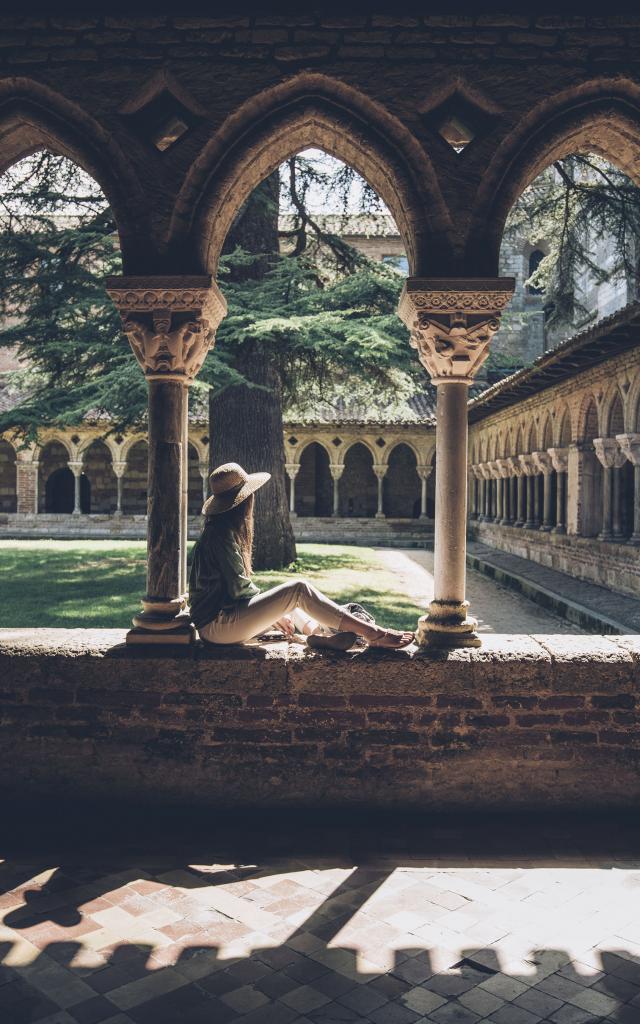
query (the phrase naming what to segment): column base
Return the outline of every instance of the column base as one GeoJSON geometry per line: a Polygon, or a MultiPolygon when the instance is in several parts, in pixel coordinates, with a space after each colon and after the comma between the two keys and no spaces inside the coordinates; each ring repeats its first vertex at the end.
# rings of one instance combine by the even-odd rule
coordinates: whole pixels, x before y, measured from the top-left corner
{"type": "Polygon", "coordinates": [[[566,533],[566,528],[563,526],[557,526],[550,530],[551,534],[561,535],[565,535],[566,533]]]}
{"type": "Polygon", "coordinates": [[[552,532],[552,526],[543,524],[539,528],[541,532],[552,532]]]}
{"type": "Polygon", "coordinates": [[[473,617],[467,616],[468,602],[434,601],[430,602],[428,615],[419,619],[417,633],[417,642],[421,647],[443,648],[480,647],[482,642],[476,630],[477,622],[473,617]]]}
{"type": "Polygon", "coordinates": [[[613,538],[612,534],[608,533],[600,532],[597,536],[597,540],[604,542],[612,542],[613,538]]]}
{"type": "Polygon", "coordinates": [[[629,538],[626,543],[632,546],[640,546],[640,534],[633,533],[629,538]]]}
{"type": "Polygon", "coordinates": [[[132,618],[134,629],[129,631],[126,638],[127,644],[136,643],[165,644],[169,643],[188,644],[195,640],[195,631],[189,613],[185,611],[185,598],[181,597],[176,599],[162,600],[142,599],[143,611],[132,618]]]}
{"type": "Polygon", "coordinates": [[[378,512],[375,514],[375,518],[379,520],[383,520],[387,518],[385,513],[378,512]]]}
{"type": "Polygon", "coordinates": [[[520,529],[524,528],[524,521],[520,520],[516,520],[513,525],[515,526],[513,527],[520,529]]]}
{"type": "Polygon", "coordinates": [[[290,519],[294,519],[298,518],[298,514],[295,512],[290,511],[289,513],[289,517],[290,519]]]}
{"type": "Polygon", "coordinates": [[[534,521],[529,520],[524,523],[523,526],[524,529],[534,530],[537,529],[538,524],[534,521]]]}
{"type": "Polygon", "coordinates": [[[192,645],[196,639],[194,626],[190,623],[162,631],[153,631],[143,628],[135,627],[126,634],[125,641],[127,645],[144,645],[149,646],[170,645],[192,645]]]}

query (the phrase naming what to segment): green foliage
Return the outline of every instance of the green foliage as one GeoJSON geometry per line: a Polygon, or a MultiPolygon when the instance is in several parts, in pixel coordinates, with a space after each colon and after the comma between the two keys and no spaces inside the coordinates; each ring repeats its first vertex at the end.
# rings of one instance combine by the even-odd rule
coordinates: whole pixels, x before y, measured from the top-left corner
{"type": "Polygon", "coordinates": [[[343,388],[353,388],[353,378],[361,378],[380,398],[391,399],[398,389],[405,390],[410,377],[418,371],[406,338],[406,330],[395,313],[403,277],[381,264],[357,259],[352,273],[325,283],[318,277],[317,266],[308,255],[275,257],[264,277],[235,283],[232,272],[237,265],[262,258],[237,249],[222,260],[223,286],[230,308],[218,331],[218,341],[201,374],[202,385],[218,390],[235,383],[246,383],[232,366],[244,347],[268,349],[282,379],[285,405],[295,404],[300,409],[326,395],[329,388],[336,398],[343,388]]]}
{"type": "MultiPolygon", "coordinates": [[[[11,382],[23,396],[14,408],[0,415],[0,430],[14,429],[32,439],[44,425],[69,426],[85,419],[104,418],[106,431],[118,431],[141,421],[146,411],[145,381],[121,331],[120,320],[103,287],[106,275],[120,272],[120,254],[112,214],[97,184],[72,162],[44,151],[19,163],[0,180],[0,346],[15,348],[25,367],[12,375],[11,382]]],[[[267,273],[263,273],[265,256],[238,249],[222,258],[221,282],[230,310],[218,331],[216,344],[193,390],[196,400],[210,388],[219,391],[232,384],[247,383],[234,366],[245,347],[267,350],[282,376],[284,399],[301,407],[323,396],[329,385],[336,394],[348,393],[354,376],[366,382],[365,391],[388,401],[407,390],[411,375],[419,373],[406,341],[406,331],[395,312],[403,277],[389,268],[366,259],[337,236],[326,232],[306,209],[310,197],[333,195],[346,204],[356,173],[337,162],[329,168],[301,156],[287,163],[290,209],[296,211],[296,243],[286,255],[269,254],[267,273]],[[253,279],[250,268],[259,261],[263,265],[253,279]]],[[[369,209],[376,195],[363,185],[361,201],[369,209]]]]}
{"type": "Polygon", "coordinates": [[[573,324],[588,311],[582,299],[581,282],[585,279],[596,285],[618,278],[637,279],[638,241],[640,234],[640,190],[624,173],[602,158],[593,154],[576,154],[555,162],[533,181],[515,203],[507,222],[506,236],[523,235],[534,244],[544,241],[548,253],[527,283],[544,290],[548,324],[573,324]],[[603,244],[607,252],[607,259],[603,260],[603,244]]]}

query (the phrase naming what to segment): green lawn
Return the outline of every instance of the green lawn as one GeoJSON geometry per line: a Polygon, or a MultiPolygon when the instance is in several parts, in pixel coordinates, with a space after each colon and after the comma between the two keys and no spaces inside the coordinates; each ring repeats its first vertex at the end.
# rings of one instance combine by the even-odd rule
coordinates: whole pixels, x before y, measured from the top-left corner
{"type": "MultiPolygon", "coordinates": [[[[0,540],[0,578],[4,584],[0,591],[0,622],[3,627],[127,627],[145,589],[145,542],[132,541],[90,540],[81,541],[46,540],[0,540]]],[[[296,576],[304,576],[339,603],[356,600],[364,604],[381,623],[395,628],[414,628],[419,610],[408,596],[397,588],[394,574],[384,567],[373,549],[361,547],[302,544],[298,546],[298,561],[288,571],[256,573],[256,583],[264,590],[296,576]]]]}

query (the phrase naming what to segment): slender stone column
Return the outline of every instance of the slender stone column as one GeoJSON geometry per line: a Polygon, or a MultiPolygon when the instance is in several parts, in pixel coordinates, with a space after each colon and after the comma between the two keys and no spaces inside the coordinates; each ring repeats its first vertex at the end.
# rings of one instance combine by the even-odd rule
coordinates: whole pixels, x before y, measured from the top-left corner
{"type": "Polygon", "coordinates": [[[620,541],[623,537],[622,511],[623,501],[622,490],[623,486],[622,467],[614,467],[612,471],[612,532],[614,539],[620,541]]]}
{"type": "Polygon", "coordinates": [[[507,525],[510,521],[509,515],[510,501],[509,487],[510,483],[509,475],[510,471],[509,462],[505,459],[498,459],[496,464],[499,475],[500,500],[499,505],[499,516],[498,521],[500,525],[507,525]]]}
{"type": "Polygon", "coordinates": [[[333,508],[332,517],[339,517],[339,503],[340,499],[339,492],[339,481],[344,471],[344,464],[338,464],[329,466],[333,484],[333,508]]]}
{"type": "Polygon", "coordinates": [[[536,525],[535,520],[534,497],[535,475],[536,469],[533,463],[531,454],[518,456],[523,471],[524,477],[523,481],[526,491],[526,513],[523,525],[525,529],[534,529],[536,525]]]}
{"type": "Polygon", "coordinates": [[[421,482],[421,505],[419,518],[423,520],[427,519],[427,482],[432,472],[433,468],[432,466],[417,466],[417,472],[421,482]]]}
{"type": "Polygon", "coordinates": [[[295,482],[300,468],[300,464],[289,464],[291,463],[285,465],[285,470],[290,482],[290,491],[289,510],[290,518],[294,518],[298,515],[295,510],[295,482]]]}
{"type": "Polygon", "coordinates": [[[469,467],[472,475],[472,486],[471,490],[472,496],[470,518],[473,522],[478,519],[479,511],[479,486],[478,467],[474,465],[469,467]]]}
{"type": "Polygon", "coordinates": [[[149,452],[147,546],[147,592],[143,601],[143,612],[133,618],[135,629],[128,634],[127,642],[160,642],[189,643],[194,635],[189,616],[185,611],[187,514],[188,404],[188,387],[199,371],[213,339],[215,331],[226,310],[224,299],[210,277],[196,277],[108,278],[107,289],[122,317],[124,331],[148,382],[148,446],[149,452]]]}
{"type": "Polygon", "coordinates": [[[511,456],[506,460],[513,476],[512,525],[519,528],[523,526],[524,520],[524,499],[523,470],[518,456],[511,456]]]}
{"type": "Polygon", "coordinates": [[[551,532],[558,534],[566,534],[566,513],[567,505],[566,501],[567,487],[567,473],[569,448],[552,448],[548,450],[552,461],[553,468],[556,472],[556,524],[551,532]]]}
{"type": "Polygon", "coordinates": [[[202,491],[203,505],[208,497],[208,489],[209,467],[208,463],[204,462],[199,462],[199,470],[202,480],[202,491]]]}
{"type": "Polygon", "coordinates": [[[83,465],[82,461],[69,461],[68,466],[74,476],[74,502],[73,515],[81,515],[81,478],[83,470],[83,465]]]}
{"type": "Polygon", "coordinates": [[[596,455],[603,466],[602,527],[599,537],[600,540],[609,541],[613,539],[613,506],[612,502],[613,476],[613,469],[621,467],[626,457],[615,438],[597,438],[592,441],[596,455]]]}
{"type": "Polygon", "coordinates": [[[634,470],[634,513],[633,532],[628,541],[629,544],[636,546],[640,545],[640,433],[616,435],[616,440],[620,446],[622,452],[627,460],[632,463],[634,470]]]}
{"type": "Polygon", "coordinates": [[[38,459],[34,457],[37,451],[24,449],[17,453],[16,462],[16,468],[17,514],[38,514],[38,485],[39,463],[38,459]]]}
{"type": "Polygon", "coordinates": [[[551,483],[551,476],[553,472],[553,466],[551,457],[549,453],[545,451],[533,452],[533,460],[538,469],[543,475],[543,514],[540,529],[545,532],[549,532],[554,525],[553,518],[552,488],[551,483]]]}
{"type": "Polygon", "coordinates": [[[112,463],[113,472],[116,477],[117,489],[117,499],[115,514],[117,517],[122,515],[123,481],[125,470],[126,472],[126,461],[120,460],[114,460],[112,463]]]}
{"type": "Polygon", "coordinates": [[[376,518],[381,519],[386,518],[384,511],[384,478],[386,475],[388,467],[386,465],[376,464],[373,469],[377,479],[377,505],[376,518]]]}
{"type": "Polygon", "coordinates": [[[517,505],[518,483],[518,478],[515,474],[510,477],[510,509],[508,525],[512,526],[515,524],[517,516],[517,505]]]}
{"type": "Polygon", "coordinates": [[[455,280],[409,278],[405,283],[399,306],[399,314],[411,332],[411,342],[437,389],[436,422],[436,503],[434,549],[434,597],[427,616],[418,620],[418,643],[449,647],[481,645],[475,621],[467,615],[468,603],[465,597],[466,561],[468,430],[467,402],[469,386],[488,355],[490,341],[498,329],[500,314],[511,298],[515,282],[511,278],[455,280]]]}

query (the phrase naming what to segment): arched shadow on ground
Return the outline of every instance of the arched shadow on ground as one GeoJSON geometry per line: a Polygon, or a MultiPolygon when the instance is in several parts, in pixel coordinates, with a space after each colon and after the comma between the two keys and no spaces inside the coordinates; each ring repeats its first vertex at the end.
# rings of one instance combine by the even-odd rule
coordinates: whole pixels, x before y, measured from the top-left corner
{"type": "MultiPolygon", "coordinates": [[[[320,819],[316,825],[290,822],[288,834],[275,814],[272,823],[279,835],[265,835],[264,822],[222,827],[217,838],[171,837],[168,818],[165,849],[158,849],[153,833],[135,841],[125,835],[120,853],[115,834],[109,850],[79,835],[78,855],[56,860],[42,849],[52,840],[41,836],[39,857],[14,856],[0,864],[0,1019],[11,1024],[88,1024],[114,1018],[114,1024],[222,1024],[240,1019],[244,1024],[335,1024],[336,1020],[397,1024],[520,1020],[563,1021],[636,1023],[640,1018],[640,956],[611,939],[590,953],[589,964],[573,962],[560,943],[537,950],[535,940],[520,965],[508,964],[499,944],[468,943],[460,936],[460,948],[451,951],[435,942],[417,941],[396,947],[385,966],[366,959],[385,944],[385,935],[366,912],[367,928],[353,939],[354,918],[403,864],[406,871],[427,865],[471,866],[475,854],[481,866],[556,866],[640,867],[634,831],[611,823],[605,832],[594,818],[591,831],[532,822],[530,843],[516,824],[494,821],[473,835],[445,819],[394,834],[388,819],[375,825],[340,825],[333,834],[320,819]],[[275,896],[270,887],[257,884],[283,872],[319,872],[315,906],[298,906],[286,880],[276,882],[278,903],[260,904],[260,895],[275,896]],[[156,941],[126,934],[143,919],[156,941]],[[616,856],[594,858],[594,850],[608,845],[616,856]],[[252,848],[259,852],[258,863],[248,860],[252,848]],[[341,868],[337,881],[329,872],[341,868]]],[[[414,897],[398,895],[398,909],[410,909],[414,897]]]]}

